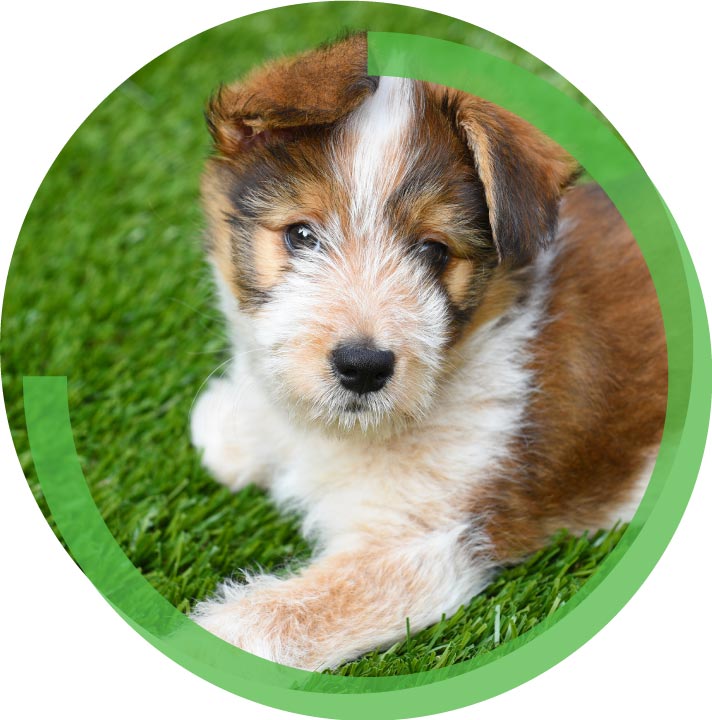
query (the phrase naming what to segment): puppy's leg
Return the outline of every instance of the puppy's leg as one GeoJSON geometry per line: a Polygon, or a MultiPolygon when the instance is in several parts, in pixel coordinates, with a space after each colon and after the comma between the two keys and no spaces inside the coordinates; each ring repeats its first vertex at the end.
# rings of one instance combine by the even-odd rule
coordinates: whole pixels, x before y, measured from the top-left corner
{"type": "Polygon", "coordinates": [[[269,446],[266,440],[275,436],[264,428],[265,413],[261,411],[261,399],[254,389],[253,382],[249,377],[241,381],[230,379],[213,379],[196,402],[191,415],[191,437],[193,445],[202,452],[202,464],[217,480],[232,490],[237,490],[252,482],[266,487],[272,474],[279,449],[272,440],[269,446]]]}
{"type": "Polygon", "coordinates": [[[415,632],[453,613],[486,585],[491,566],[481,545],[480,549],[462,526],[394,542],[390,545],[377,540],[359,550],[323,556],[297,574],[285,579],[260,575],[245,584],[226,583],[222,586],[218,598],[198,604],[192,617],[204,628],[246,651],[280,663],[309,670],[331,668],[376,648],[385,648],[406,636],[406,621],[415,632]]]}

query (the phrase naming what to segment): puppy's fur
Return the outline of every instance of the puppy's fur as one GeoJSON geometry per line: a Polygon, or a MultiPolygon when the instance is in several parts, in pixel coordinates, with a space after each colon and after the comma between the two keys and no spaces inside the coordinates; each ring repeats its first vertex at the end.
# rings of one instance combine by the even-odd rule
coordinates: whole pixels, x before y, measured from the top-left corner
{"type": "Polygon", "coordinates": [[[230,378],[212,381],[194,408],[191,433],[209,471],[232,489],[261,482],[279,503],[298,510],[317,550],[311,564],[289,577],[255,576],[243,585],[226,581],[215,598],[198,604],[192,617],[212,632],[250,652],[292,666],[314,670],[330,667],[404,637],[407,617],[414,632],[455,611],[486,585],[494,569],[537,549],[559,527],[583,532],[630,518],[647,483],[662,432],[666,408],[667,370],[664,334],[655,291],[635,241],[605,194],[595,185],[572,186],[578,166],[565,152],[524,121],[479,98],[423,82],[366,75],[366,36],[358,36],[258,69],[243,81],[222,89],[209,104],[208,121],[217,149],[204,174],[203,197],[208,220],[208,250],[235,348],[230,378]],[[333,352],[344,347],[391,364],[367,387],[355,386],[333,352]]]}

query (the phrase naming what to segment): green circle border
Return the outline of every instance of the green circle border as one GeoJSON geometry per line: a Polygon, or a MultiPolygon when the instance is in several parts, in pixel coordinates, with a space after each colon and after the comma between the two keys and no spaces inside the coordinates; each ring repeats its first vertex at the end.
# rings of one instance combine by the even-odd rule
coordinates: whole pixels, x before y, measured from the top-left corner
{"type": "Polygon", "coordinates": [[[473,48],[424,36],[369,32],[369,73],[425,79],[474,93],[523,116],[572,153],[609,195],[633,231],[645,257],[658,292],[668,342],[669,372],[668,414],[658,461],[643,502],[618,546],[597,573],[565,607],[525,635],[479,658],[443,669],[392,678],[355,678],[312,674],[261,660],[219,641],[182,616],[156,593],[148,614],[136,570],[107,531],[82,477],[72,438],[56,433],[58,425],[41,425],[42,419],[66,412],[58,421],[70,429],[65,387],[54,378],[25,379],[26,413],[34,463],[61,533],[86,574],[125,619],[150,642],[180,664],[225,689],[273,707],[333,718],[361,718],[366,712],[373,718],[411,717],[453,709],[478,702],[515,687],[554,665],[589,639],[618,612],[650,573],[674,533],[690,496],[700,464],[708,427],[712,372],[709,331],[701,290],[690,258],[679,231],[659,194],[630,150],[601,120],[546,82],[515,64],[473,48]],[[81,510],[78,516],[92,521],[92,532],[62,522],[63,509],[81,510]],[[63,495],[59,488],[74,488],[78,492],[63,495]],[[63,461],[75,484],[60,469],[63,461]],[[76,482],[84,483],[85,496],[76,482]]]}

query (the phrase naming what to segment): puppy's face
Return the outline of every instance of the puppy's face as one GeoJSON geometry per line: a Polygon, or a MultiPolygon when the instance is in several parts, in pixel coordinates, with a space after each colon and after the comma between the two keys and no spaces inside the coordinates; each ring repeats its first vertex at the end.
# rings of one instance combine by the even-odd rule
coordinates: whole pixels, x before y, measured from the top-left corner
{"type": "MultiPolygon", "coordinates": [[[[408,80],[366,76],[364,38],[357,36],[337,45],[266,68],[214,99],[208,115],[220,154],[210,162],[204,180],[204,197],[210,223],[210,253],[228,293],[236,300],[248,361],[271,394],[298,417],[340,431],[388,433],[423,417],[437,396],[438,387],[454,363],[453,346],[481,307],[498,264],[524,265],[554,230],[556,203],[563,177],[537,178],[541,193],[552,195],[532,214],[516,217],[521,239],[511,239],[511,199],[502,203],[502,175],[510,171],[491,151],[504,138],[509,154],[514,148],[500,117],[466,112],[466,104],[476,99],[408,80]]],[[[568,173],[571,167],[559,150],[556,159],[568,173]]],[[[509,157],[521,173],[527,162],[509,157]]]]}

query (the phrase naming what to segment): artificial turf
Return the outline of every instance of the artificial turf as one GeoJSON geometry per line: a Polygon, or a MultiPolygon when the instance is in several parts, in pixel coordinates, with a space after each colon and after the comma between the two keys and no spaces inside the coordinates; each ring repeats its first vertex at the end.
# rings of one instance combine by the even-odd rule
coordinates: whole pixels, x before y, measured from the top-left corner
{"type": "MultiPolygon", "coordinates": [[[[216,484],[201,468],[188,436],[188,414],[202,383],[228,356],[222,321],[212,303],[210,278],[202,257],[198,178],[210,146],[202,115],[203,104],[219,82],[230,81],[266,57],[300,50],[334,36],[343,28],[414,32],[470,44],[521,64],[584,103],[585,99],[550,69],[502,40],[449,18],[420,10],[352,3],[337,3],[316,7],[290,7],[249,17],[194,37],[139,70],[102,103],[66,145],[36,195],[14,253],[3,307],[1,349],[3,390],[12,433],[21,463],[44,514],[53,522],[36,481],[24,425],[21,378],[25,375],[68,375],[71,418],[76,445],[93,498],[110,529],[127,555],[159,592],[183,612],[212,591],[219,580],[244,568],[276,569],[310,554],[295,518],[284,518],[262,492],[251,486],[234,495],[216,484]]],[[[522,634],[563,606],[608,556],[623,532],[622,528],[587,539],[562,534],[524,564],[504,570],[486,591],[455,615],[381,653],[374,652],[335,671],[343,675],[395,675],[446,666],[483,653],[522,634]]]]}

